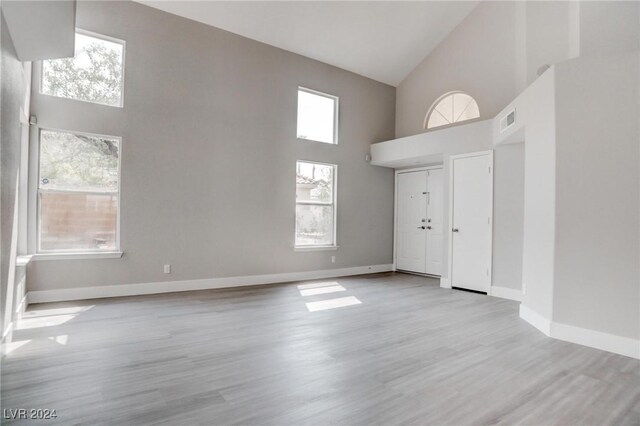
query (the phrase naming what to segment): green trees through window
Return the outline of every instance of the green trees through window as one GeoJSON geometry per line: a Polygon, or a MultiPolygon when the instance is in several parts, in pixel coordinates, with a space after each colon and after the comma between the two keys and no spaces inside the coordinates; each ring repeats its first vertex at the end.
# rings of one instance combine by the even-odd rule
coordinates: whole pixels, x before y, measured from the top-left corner
{"type": "Polygon", "coordinates": [[[43,61],[42,74],[41,92],[48,95],[115,106],[122,106],[124,44],[79,33],[76,33],[75,44],[75,54],[73,58],[67,58],[43,61]]]}
{"type": "Polygon", "coordinates": [[[117,236],[119,199],[119,174],[120,138],[47,130],[41,130],[40,135],[38,199],[39,206],[38,251],[90,251],[115,250],[118,246],[117,236]]]}

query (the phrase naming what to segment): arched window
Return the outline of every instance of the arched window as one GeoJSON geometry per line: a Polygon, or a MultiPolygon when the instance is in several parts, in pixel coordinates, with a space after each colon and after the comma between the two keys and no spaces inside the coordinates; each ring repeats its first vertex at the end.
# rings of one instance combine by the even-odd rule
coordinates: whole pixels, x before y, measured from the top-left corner
{"type": "Polygon", "coordinates": [[[424,124],[424,128],[429,129],[449,125],[480,117],[478,103],[469,95],[463,92],[456,91],[447,93],[443,95],[435,101],[429,110],[425,118],[424,124]]]}

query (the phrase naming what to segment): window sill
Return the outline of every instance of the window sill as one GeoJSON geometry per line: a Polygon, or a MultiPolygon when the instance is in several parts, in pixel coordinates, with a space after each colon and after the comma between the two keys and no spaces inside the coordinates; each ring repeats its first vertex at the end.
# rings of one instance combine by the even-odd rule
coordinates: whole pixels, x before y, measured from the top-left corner
{"type": "Polygon", "coordinates": [[[295,252],[301,252],[320,251],[333,251],[338,250],[339,246],[335,245],[331,245],[333,246],[295,246],[294,249],[295,252]]]}
{"type": "Polygon", "coordinates": [[[323,144],[328,145],[338,145],[338,143],[337,141],[333,142],[328,142],[311,139],[309,139],[297,137],[298,142],[299,141],[306,142],[310,142],[323,144]]]}
{"type": "Polygon", "coordinates": [[[19,267],[23,267],[25,266],[32,260],[33,256],[34,255],[18,255],[16,261],[16,266],[19,267]]]}
{"type": "Polygon", "coordinates": [[[95,259],[99,259],[122,258],[123,252],[121,251],[114,251],[110,252],[77,252],[55,253],[40,253],[32,255],[32,260],[38,261],[47,260],[76,260],[95,259]]]}

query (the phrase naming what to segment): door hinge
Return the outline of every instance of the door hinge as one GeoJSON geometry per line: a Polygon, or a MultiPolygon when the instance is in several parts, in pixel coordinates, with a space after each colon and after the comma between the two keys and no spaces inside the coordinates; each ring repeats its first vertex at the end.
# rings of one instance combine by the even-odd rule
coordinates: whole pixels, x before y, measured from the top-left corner
{"type": "Polygon", "coordinates": [[[489,174],[491,174],[491,166],[489,166],[488,169],[489,174]]]}

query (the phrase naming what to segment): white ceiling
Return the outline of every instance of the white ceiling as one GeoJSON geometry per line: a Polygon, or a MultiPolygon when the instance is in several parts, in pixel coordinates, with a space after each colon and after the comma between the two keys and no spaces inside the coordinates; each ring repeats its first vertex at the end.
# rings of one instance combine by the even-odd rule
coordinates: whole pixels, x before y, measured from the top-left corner
{"type": "Polygon", "coordinates": [[[427,1],[415,2],[393,1],[380,2],[376,1],[186,1],[138,0],[146,5],[207,24],[363,75],[382,82],[397,86],[478,3],[478,1],[427,1]]]}

